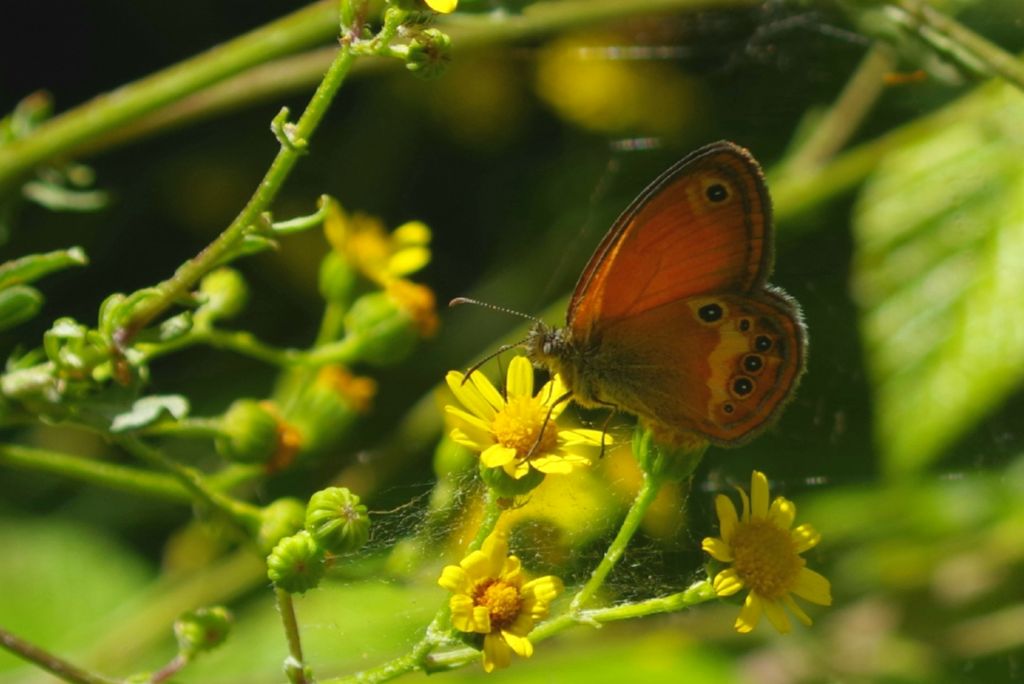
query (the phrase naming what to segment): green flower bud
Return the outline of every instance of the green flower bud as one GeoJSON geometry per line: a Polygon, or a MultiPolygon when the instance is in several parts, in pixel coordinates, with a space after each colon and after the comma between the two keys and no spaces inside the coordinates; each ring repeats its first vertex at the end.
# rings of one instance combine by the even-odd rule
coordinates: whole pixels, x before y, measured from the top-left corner
{"type": "Polygon", "coordinates": [[[319,290],[322,297],[328,302],[347,307],[351,302],[358,278],[357,270],[341,255],[335,251],[329,251],[321,262],[319,274],[319,290]]]}
{"type": "Polygon", "coordinates": [[[314,493],[307,507],[305,519],[305,530],[325,549],[337,555],[357,550],[365,544],[369,536],[370,522],[365,505],[361,504],[359,497],[351,493],[347,488],[331,487],[314,493]]]}
{"type": "Polygon", "coordinates": [[[526,494],[535,488],[544,480],[545,476],[543,472],[531,468],[527,474],[517,479],[505,472],[503,468],[489,468],[480,463],[480,470],[481,477],[486,486],[500,497],[511,498],[526,494]]]}
{"type": "Polygon", "coordinates": [[[10,328],[34,317],[42,307],[44,299],[41,293],[33,287],[22,285],[15,285],[0,291],[0,330],[10,328]]]}
{"type": "Polygon", "coordinates": [[[243,463],[266,463],[274,454],[278,446],[278,425],[275,416],[258,402],[250,399],[240,399],[235,401],[221,419],[222,434],[214,441],[217,453],[230,460],[243,463]]]}
{"type": "Polygon", "coordinates": [[[232,614],[225,608],[221,606],[199,608],[184,614],[174,623],[174,632],[178,643],[179,653],[189,661],[200,653],[212,650],[220,645],[227,639],[233,619],[232,614]]]}
{"type": "Polygon", "coordinates": [[[681,480],[692,475],[696,469],[708,447],[708,441],[695,435],[692,439],[673,444],[650,428],[645,428],[638,425],[633,433],[632,450],[641,468],[648,476],[668,480],[681,480]]]}
{"type": "Polygon", "coordinates": [[[435,28],[429,28],[422,31],[410,40],[406,60],[406,68],[411,71],[427,78],[432,78],[441,74],[451,60],[451,39],[447,34],[435,28]]]}
{"type": "Polygon", "coordinates": [[[282,538],[292,535],[303,528],[306,506],[299,500],[295,498],[281,498],[272,502],[260,511],[260,524],[256,539],[260,551],[268,555],[282,538]]]}
{"type": "Polygon", "coordinates": [[[248,290],[246,282],[238,271],[227,267],[222,267],[208,274],[200,281],[199,292],[205,297],[205,301],[196,313],[197,317],[210,320],[228,319],[240,313],[246,305],[248,297],[248,290]]]}
{"type": "Polygon", "coordinates": [[[293,535],[281,539],[267,558],[268,576],[275,586],[290,593],[302,593],[317,586],[325,571],[324,560],[324,551],[307,531],[303,530],[293,535]]]}
{"type": "Polygon", "coordinates": [[[403,310],[391,296],[384,292],[373,292],[356,299],[345,320],[348,335],[354,336],[359,344],[359,359],[371,364],[382,365],[395,363],[403,359],[414,349],[418,336],[414,322],[407,312],[403,310]]]}

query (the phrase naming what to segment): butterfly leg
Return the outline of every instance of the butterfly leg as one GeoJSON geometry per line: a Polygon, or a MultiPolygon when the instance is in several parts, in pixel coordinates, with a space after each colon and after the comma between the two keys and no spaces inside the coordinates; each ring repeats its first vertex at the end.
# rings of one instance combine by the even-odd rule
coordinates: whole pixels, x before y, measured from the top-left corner
{"type": "Polygon", "coordinates": [[[527,460],[533,456],[541,443],[546,429],[551,419],[554,408],[558,405],[570,399],[574,395],[569,390],[554,400],[551,404],[535,440],[533,444],[527,453],[526,458],[527,460]]]}

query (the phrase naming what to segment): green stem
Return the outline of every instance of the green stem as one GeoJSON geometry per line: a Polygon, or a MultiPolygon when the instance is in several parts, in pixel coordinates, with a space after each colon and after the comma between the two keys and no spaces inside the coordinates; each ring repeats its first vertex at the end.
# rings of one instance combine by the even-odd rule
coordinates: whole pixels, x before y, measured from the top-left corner
{"type": "Polygon", "coordinates": [[[0,464],[26,470],[51,473],[100,486],[178,503],[191,503],[193,499],[188,489],[173,477],[93,460],[78,456],[24,446],[6,444],[0,446],[0,464]]]}
{"type": "Polygon", "coordinates": [[[158,295],[146,300],[136,309],[131,318],[114,336],[120,345],[126,345],[137,332],[179,298],[228,253],[233,249],[270,206],[303,152],[304,145],[311,137],[328,110],[329,106],[352,66],[355,56],[348,46],[342,45],[302,115],[289,134],[294,144],[282,143],[276,157],[250,200],[230,225],[198,255],[181,266],[172,277],[157,286],[158,295]]]}
{"type": "Polygon", "coordinates": [[[275,587],[275,592],[278,609],[281,615],[289,650],[290,657],[285,666],[285,671],[291,684],[307,684],[304,658],[302,650],[300,634],[291,593],[275,587]]]}
{"type": "Polygon", "coordinates": [[[112,679],[80,668],[20,638],[0,627],[0,645],[15,655],[44,669],[62,680],[76,684],[119,684],[119,680],[112,679]]]}
{"type": "MultiPolygon", "coordinates": [[[[680,611],[709,601],[717,598],[709,580],[702,580],[693,584],[684,591],[667,596],[649,599],[643,601],[584,611],[577,614],[566,612],[540,625],[529,634],[530,642],[537,643],[550,638],[569,628],[579,625],[595,626],[612,622],[680,611]]],[[[479,651],[469,648],[463,648],[430,656],[428,664],[431,672],[454,669],[479,660],[480,656],[479,651]]],[[[332,683],[363,681],[356,677],[340,680],[332,683]]]]}
{"type": "Polygon", "coordinates": [[[899,0],[897,6],[907,13],[911,21],[935,31],[972,55],[979,60],[993,73],[1002,77],[1019,89],[1024,90],[1024,63],[1014,56],[922,0],[899,0]]]}
{"type": "Polygon", "coordinates": [[[884,74],[893,68],[895,61],[891,48],[884,43],[876,42],[867,53],[835,102],[796,151],[792,153],[784,163],[788,171],[795,173],[809,173],[819,168],[844,147],[879,97],[884,87],[884,74]]]}
{"type": "Polygon", "coordinates": [[[583,606],[589,601],[602,585],[607,576],[623,555],[630,541],[639,527],[649,507],[656,497],[662,481],[645,473],[643,483],[615,538],[586,583],[573,598],[568,611],[573,614],[579,614],[583,606]]]}
{"type": "Polygon", "coordinates": [[[214,510],[219,511],[249,535],[259,527],[261,519],[259,507],[237,500],[211,487],[200,472],[192,468],[182,465],[167,457],[160,451],[149,446],[134,436],[117,436],[117,442],[134,455],[146,462],[169,472],[192,494],[193,498],[204,503],[214,510]]]}
{"type": "Polygon", "coordinates": [[[314,4],[162,71],[98,97],[47,122],[27,136],[0,147],[0,191],[14,184],[41,163],[69,152],[98,135],[113,130],[161,107],[243,71],[247,68],[331,39],[336,33],[336,5],[332,1],[314,4]]]}

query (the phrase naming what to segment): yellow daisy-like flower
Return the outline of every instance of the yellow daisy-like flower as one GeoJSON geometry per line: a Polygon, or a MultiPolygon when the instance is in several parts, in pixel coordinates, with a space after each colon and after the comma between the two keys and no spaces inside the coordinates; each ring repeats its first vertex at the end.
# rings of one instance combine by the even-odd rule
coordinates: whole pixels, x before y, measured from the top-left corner
{"type": "Polygon", "coordinates": [[[388,234],[380,220],[364,214],[347,214],[337,203],[331,202],[324,224],[325,234],[333,249],[353,264],[369,279],[383,286],[397,279],[420,270],[431,260],[429,245],[431,238],[431,231],[424,223],[417,221],[407,222],[388,234]]]}
{"type": "Polygon", "coordinates": [[[793,600],[791,593],[818,605],[831,605],[830,583],[825,577],[805,567],[805,561],[800,554],[816,546],[821,536],[810,524],[803,524],[791,529],[795,516],[795,504],[783,497],[776,497],[769,506],[769,489],[766,476],[761,472],[753,471],[750,497],[740,488],[743,509],[740,517],[731,500],[722,494],[715,500],[721,538],[704,538],[702,548],[717,560],[733,566],[718,573],[713,580],[714,591],[720,596],[732,595],[745,588],[750,590],[734,626],[739,633],[749,633],[756,627],[763,612],[779,633],[788,633],[791,627],[785,608],[805,625],[811,625],[811,619],[793,600]]]}
{"type": "Polygon", "coordinates": [[[447,14],[455,11],[459,0],[424,0],[427,6],[434,11],[443,14],[447,14]]]}
{"type": "Polygon", "coordinates": [[[470,553],[459,564],[445,567],[438,581],[439,585],[453,593],[450,603],[452,625],[461,632],[483,634],[483,666],[486,673],[509,666],[512,652],[527,659],[533,652],[533,646],[527,637],[537,622],[547,616],[550,604],[563,590],[562,582],[557,577],[548,576],[526,581],[518,558],[508,555],[508,546],[504,534],[494,533],[484,543],[481,549],[470,553]]]}
{"type": "Polygon", "coordinates": [[[534,395],[533,369],[526,357],[516,356],[509,364],[506,381],[506,396],[502,396],[482,373],[473,372],[466,381],[464,374],[453,370],[446,375],[446,382],[458,400],[467,410],[450,405],[445,408],[453,426],[451,437],[455,442],[480,453],[483,466],[502,469],[516,480],[526,476],[531,468],[546,474],[566,474],[581,466],[589,466],[591,462],[586,453],[601,445],[602,437],[608,445],[611,439],[598,430],[560,428],[556,421],[568,403],[563,398],[567,388],[557,374],[534,395]]]}

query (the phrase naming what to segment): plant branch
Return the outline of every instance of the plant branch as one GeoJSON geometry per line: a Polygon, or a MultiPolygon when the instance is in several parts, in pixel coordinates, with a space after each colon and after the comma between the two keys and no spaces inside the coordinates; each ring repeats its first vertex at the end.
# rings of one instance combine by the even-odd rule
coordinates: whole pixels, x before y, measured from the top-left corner
{"type": "Polygon", "coordinates": [[[291,594],[279,588],[275,588],[275,593],[278,609],[281,615],[289,650],[290,657],[285,666],[285,670],[292,684],[307,684],[304,658],[301,645],[301,639],[291,594]]]}
{"type": "Polygon", "coordinates": [[[17,656],[36,665],[63,680],[75,684],[120,684],[117,680],[93,673],[78,667],[1,628],[0,629],[0,646],[17,656]]]}

